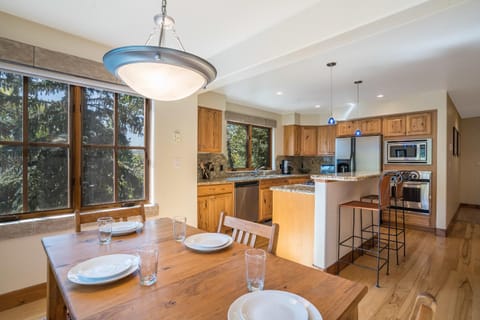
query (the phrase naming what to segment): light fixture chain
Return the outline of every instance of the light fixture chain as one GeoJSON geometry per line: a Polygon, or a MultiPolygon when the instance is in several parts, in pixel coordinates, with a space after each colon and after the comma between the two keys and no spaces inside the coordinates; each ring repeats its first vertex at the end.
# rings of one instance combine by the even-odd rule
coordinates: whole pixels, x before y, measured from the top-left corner
{"type": "Polygon", "coordinates": [[[332,82],[333,76],[332,77],[333,69],[332,71],[333,66],[331,66],[330,69],[330,116],[334,115],[333,114],[333,86],[332,82]]]}
{"type": "Polygon", "coordinates": [[[166,10],[167,2],[166,0],[162,0],[162,15],[164,16],[168,15],[167,14],[166,10]]]}

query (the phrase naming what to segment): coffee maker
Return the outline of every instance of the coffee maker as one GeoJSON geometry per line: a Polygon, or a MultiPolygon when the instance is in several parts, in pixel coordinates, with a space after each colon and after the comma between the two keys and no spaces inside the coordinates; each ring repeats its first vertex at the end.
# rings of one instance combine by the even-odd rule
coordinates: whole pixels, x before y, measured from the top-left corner
{"type": "Polygon", "coordinates": [[[292,167],[289,160],[282,160],[280,165],[281,173],[284,174],[291,174],[293,168],[292,167]]]}

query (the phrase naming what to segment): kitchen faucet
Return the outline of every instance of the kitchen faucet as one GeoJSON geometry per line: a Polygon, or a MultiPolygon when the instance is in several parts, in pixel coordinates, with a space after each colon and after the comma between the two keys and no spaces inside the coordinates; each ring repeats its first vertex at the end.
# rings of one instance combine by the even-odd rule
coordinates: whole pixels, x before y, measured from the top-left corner
{"type": "Polygon", "coordinates": [[[259,171],[259,170],[266,169],[266,167],[262,165],[263,166],[256,167],[254,170],[254,175],[258,175],[259,171]]]}

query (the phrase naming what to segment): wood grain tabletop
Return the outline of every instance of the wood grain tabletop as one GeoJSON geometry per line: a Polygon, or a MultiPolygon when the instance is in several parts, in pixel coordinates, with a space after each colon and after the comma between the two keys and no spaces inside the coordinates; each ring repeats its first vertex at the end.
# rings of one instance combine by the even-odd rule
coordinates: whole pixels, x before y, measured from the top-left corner
{"type": "MultiPolygon", "coordinates": [[[[244,251],[249,247],[236,243],[223,250],[210,253],[196,252],[173,240],[172,221],[168,218],[147,221],[142,232],[113,238],[110,245],[99,245],[96,230],[45,237],[42,242],[48,258],[49,275],[47,285],[49,289],[47,315],[49,319],[55,319],[59,308],[64,303],[73,319],[204,319],[226,319],[229,306],[246,292],[244,251]],[[135,249],[145,243],[153,243],[159,246],[159,256],[157,282],[150,287],[140,286],[137,272],[110,284],[88,286],[72,283],[67,278],[68,271],[77,264],[94,257],[117,253],[135,254],[135,249]],[[55,294],[56,287],[59,293],[55,294]]],[[[357,319],[357,304],[367,292],[366,286],[268,254],[266,267],[265,290],[282,290],[297,294],[313,303],[322,315],[323,319],[357,319]]],[[[187,227],[187,236],[204,231],[191,227],[187,227]]]]}

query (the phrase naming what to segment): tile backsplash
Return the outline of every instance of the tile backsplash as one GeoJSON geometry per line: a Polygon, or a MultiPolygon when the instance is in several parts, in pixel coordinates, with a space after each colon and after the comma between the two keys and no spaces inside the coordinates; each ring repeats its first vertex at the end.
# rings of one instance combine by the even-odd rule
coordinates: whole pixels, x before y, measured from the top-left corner
{"type": "MultiPolygon", "coordinates": [[[[242,171],[235,172],[229,171],[228,160],[224,154],[210,153],[199,153],[197,157],[197,180],[203,180],[207,179],[201,167],[203,166],[208,174],[208,179],[216,179],[234,175],[242,174],[242,171]]],[[[282,160],[289,160],[293,169],[293,173],[301,173],[306,172],[315,174],[320,172],[320,166],[323,164],[334,164],[334,156],[313,156],[309,157],[305,156],[277,156],[275,161],[276,163],[276,170],[280,172],[280,164],[282,160]]]]}

